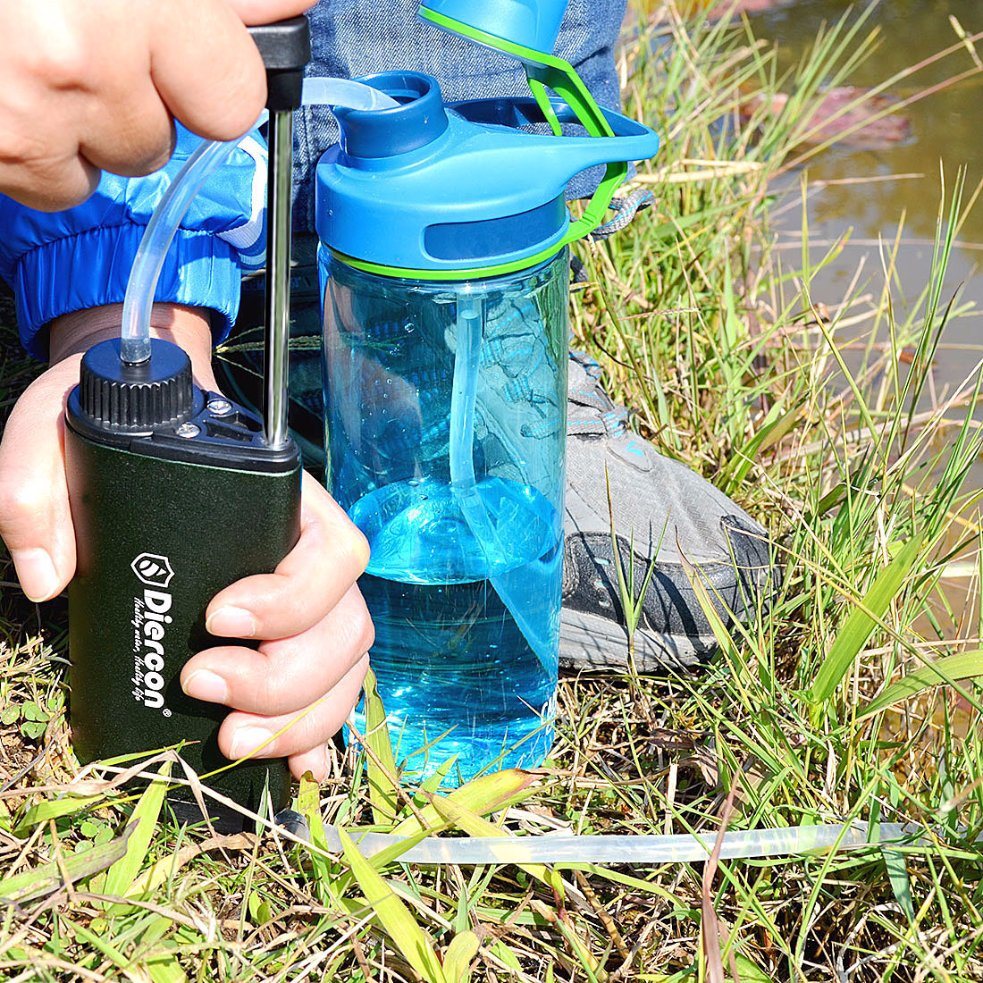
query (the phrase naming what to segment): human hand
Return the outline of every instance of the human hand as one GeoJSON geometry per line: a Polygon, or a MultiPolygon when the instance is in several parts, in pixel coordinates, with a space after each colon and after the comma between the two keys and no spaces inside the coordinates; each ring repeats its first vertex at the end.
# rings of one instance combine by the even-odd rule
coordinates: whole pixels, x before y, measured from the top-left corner
{"type": "Polygon", "coordinates": [[[309,771],[319,780],[327,773],[326,743],[342,726],[359,696],[374,638],[370,617],[355,582],[368,564],[368,545],[344,512],[317,481],[305,473],[302,500],[301,535],[297,545],[272,573],[243,579],[216,595],[206,611],[206,629],[222,638],[262,639],[258,650],[225,644],[202,651],[187,663],[181,673],[181,687],[190,697],[234,708],[219,729],[218,742],[223,755],[233,760],[248,756],[260,758],[286,757],[296,778],[309,771]]]}
{"type": "Polygon", "coordinates": [[[266,100],[266,81],[261,57],[244,26],[272,22],[302,13],[314,0],[47,0],[4,0],[0,5],[0,192],[36,209],[60,210],[81,202],[95,190],[102,169],[129,177],[149,173],[164,165],[173,151],[173,116],[199,136],[230,141],[253,126],[266,100]]]}
{"type": "MultiPolygon", "coordinates": [[[[369,559],[367,542],[318,482],[304,475],[300,540],[274,573],[247,578],[228,587],[212,600],[206,612],[207,630],[220,637],[261,641],[258,651],[232,645],[218,646],[197,654],[182,670],[181,685],[190,696],[233,708],[219,731],[219,747],[228,758],[241,758],[266,743],[255,757],[286,757],[296,777],[309,770],[319,779],[327,772],[325,744],[342,725],[359,694],[373,637],[372,623],[355,583],[369,559]],[[293,721],[297,721],[273,741],[267,739],[293,721]]],[[[69,503],[64,450],[64,408],[69,392],[77,384],[82,353],[94,344],[119,333],[119,307],[82,312],[60,319],[51,327],[52,366],[24,392],[12,412],[0,442],[0,535],[9,547],[24,592],[35,601],[48,600],[64,589],[76,570],[75,539],[69,503]]],[[[210,364],[211,336],[208,320],[199,311],[159,304],[154,310],[154,334],[179,344],[190,356],[198,385],[217,392],[210,364]]]]}

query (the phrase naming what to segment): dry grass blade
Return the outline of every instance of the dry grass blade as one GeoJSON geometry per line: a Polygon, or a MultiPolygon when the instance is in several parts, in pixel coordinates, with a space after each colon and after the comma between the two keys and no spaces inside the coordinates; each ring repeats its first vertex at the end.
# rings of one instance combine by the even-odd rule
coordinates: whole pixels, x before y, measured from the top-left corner
{"type": "Polygon", "coordinates": [[[128,841],[135,827],[132,823],[124,829],[122,833],[111,841],[65,858],[50,861],[30,870],[0,879],[0,897],[8,901],[23,904],[49,894],[99,873],[120,860],[126,853],[128,841]]]}
{"type": "MultiPolygon", "coordinates": [[[[734,802],[738,787],[736,780],[730,790],[721,809],[719,830],[711,853],[704,867],[701,883],[701,905],[702,917],[701,936],[707,969],[709,983],[727,983],[721,953],[721,925],[715,909],[713,893],[713,884],[718,868],[723,839],[734,811],[734,802]]],[[[731,953],[731,967],[733,983],[739,983],[736,964],[731,953]]]]}
{"type": "Polygon", "coordinates": [[[201,841],[188,844],[151,865],[138,876],[127,893],[133,897],[153,894],[169,879],[178,874],[180,870],[197,858],[215,850],[230,852],[244,851],[256,848],[257,838],[254,834],[216,834],[201,841]]]}

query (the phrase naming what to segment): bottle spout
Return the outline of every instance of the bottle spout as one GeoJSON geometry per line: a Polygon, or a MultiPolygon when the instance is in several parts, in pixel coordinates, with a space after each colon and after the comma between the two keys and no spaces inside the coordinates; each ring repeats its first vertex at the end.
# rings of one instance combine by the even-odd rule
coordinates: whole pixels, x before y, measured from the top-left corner
{"type": "Polygon", "coordinates": [[[393,71],[363,77],[352,84],[377,93],[372,106],[333,105],[333,112],[339,122],[342,148],[348,157],[366,160],[393,157],[419,149],[433,142],[447,130],[448,122],[439,85],[436,79],[423,73],[393,71]]]}

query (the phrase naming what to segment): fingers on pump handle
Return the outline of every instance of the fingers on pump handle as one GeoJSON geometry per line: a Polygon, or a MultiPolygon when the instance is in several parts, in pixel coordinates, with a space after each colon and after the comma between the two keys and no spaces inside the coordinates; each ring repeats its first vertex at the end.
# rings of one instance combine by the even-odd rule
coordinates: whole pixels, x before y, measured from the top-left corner
{"type": "Polygon", "coordinates": [[[301,15],[315,5],[316,0],[229,0],[233,8],[244,23],[251,26],[272,23],[301,15]]]}
{"type": "Polygon", "coordinates": [[[113,100],[113,112],[109,114],[97,114],[87,128],[79,148],[82,157],[97,168],[126,177],[138,177],[157,171],[172,158],[176,140],[176,133],[169,113],[150,79],[146,77],[141,84],[134,84],[118,91],[113,100]]]}
{"type": "Polygon", "coordinates": [[[96,190],[101,176],[101,171],[78,154],[69,157],[32,164],[17,163],[8,165],[0,164],[0,192],[22,205],[39,211],[52,212],[68,209],[83,202],[96,190]]]}
{"type": "Polygon", "coordinates": [[[295,102],[299,104],[300,76],[310,57],[309,25],[302,13],[313,4],[301,0],[182,0],[189,9],[184,17],[175,16],[174,0],[159,6],[164,12],[159,15],[152,59],[154,81],[168,109],[183,124],[203,137],[222,141],[236,139],[252,127],[267,101],[267,88],[297,90],[295,102]],[[279,77],[296,74],[296,81],[279,77]]]}
{"type": "Polygon", "coordinates": [[[210,140],[234,140],[252,128],[264,106],[266,97],[266,78],[262,59],[241,19],[225,0],[207,0],[194,3],[185,17],[176,17],[170,3],[157,5],[158,15],[152,42],[151,59],[153,83],[169,112],[190,130],[210,140]]]}

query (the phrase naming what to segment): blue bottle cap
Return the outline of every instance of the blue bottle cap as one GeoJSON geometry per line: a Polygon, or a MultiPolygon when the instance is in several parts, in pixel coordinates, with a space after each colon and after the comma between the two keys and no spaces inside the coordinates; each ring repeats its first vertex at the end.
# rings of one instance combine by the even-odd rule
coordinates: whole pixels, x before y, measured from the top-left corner
{"type": "MultiPolygon", "coordinates": [[[[380,111],[337,111],[342,140],[323,155],[317,167],[316,228],[323,245],[361,268],[385,275],[457,280],[509,272],[543,261],[570,241],[571,224],[564,198],[565,186],[578,173],[595,165],[648,158],[656,153],[660,141],[652,130],[612,111],[602,110],[614,137],[561,137],[520,130],[545,119],[534,99],[477,100],[444,107],[437,79],[418,72],[389,72],[361,79],[401,102],[399,107],[380,111]]],[[[557,99],[551,106],[560,122],[577,122],[568,106],[557,99]]]]}
{"type": "Polygon", "coordinates": [[[421,148],[434,141],[447,129],[448,121],[439,87],[431,76],[411,72],[390,72],[372,79],[383,79],[383,85],[372,83],[401,104],[398,108],[368,111],[334,107],[333,112],[340,125],[342,147],[347,157],[353,160],[383,159],[402,155],[421,148]]]}

